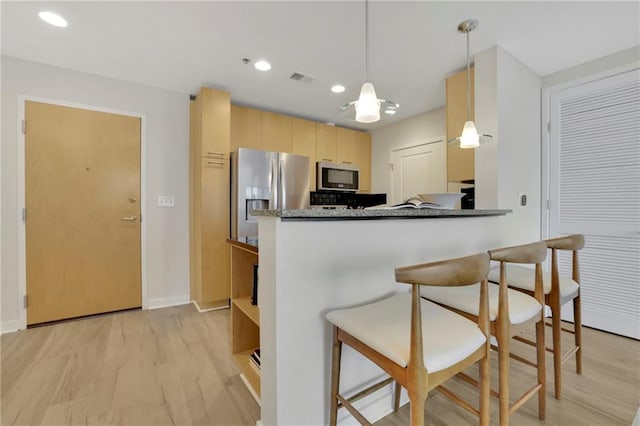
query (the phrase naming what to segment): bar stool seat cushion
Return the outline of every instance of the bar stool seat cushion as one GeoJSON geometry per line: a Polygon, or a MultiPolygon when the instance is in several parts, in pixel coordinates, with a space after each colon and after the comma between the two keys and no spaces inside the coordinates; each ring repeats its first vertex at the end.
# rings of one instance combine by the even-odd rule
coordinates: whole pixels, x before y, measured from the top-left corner
{"type": "MultiPolygon", "coordinates": [[[[421,296],[430,300],[476,316],[479,316],[479,305],[480,283],[471,285],[456,287],[446,287],[426,286],[420,289],[421,296]]],[[[529,320],[539,313],[542,308],[541,304],[534,298],[524,293],[510,289],[508,291],[509,315],[511,324],[519,324],[529,320]]],[[[492,322],[496,319],[498,311],[499,286],[493,283],[489,283],[488,287],[489,293],[489,318],[492,322]]]]}
{"type": "MultiPolygon", "coordinates": [[[[506,267],[506,272],[507,282],[509,286],[514,287],[534,292],[535,282],[535,269],[509,264],[506,267]]],[[[572,299],[578,294],[579,286],[573,279],[564,276],[560,276],[559,284],[561,299],[572,299]]],[[[543,287],[545,295],[551,292],[551,272],[543,272],[543,287]]],[[[491,269],[488,276],[489,281],[498,283],[500,278],[499,269],[491,269]]]]}
{"type": "MultiPolygon", "coordinates": [[[[397,294],[384,300],[363,306],[332,311],[326,315],[327,320],[333,324],[402,367],[406,367],[409,361],[411,310],[411,294],[397,294]]],[[[463,360],[480,348],[486,342],[486,338],[476,323],[426,300],[421,299],[421,305],[424,363],[427,370],[431,373],[442,370],[463,360]]]]}

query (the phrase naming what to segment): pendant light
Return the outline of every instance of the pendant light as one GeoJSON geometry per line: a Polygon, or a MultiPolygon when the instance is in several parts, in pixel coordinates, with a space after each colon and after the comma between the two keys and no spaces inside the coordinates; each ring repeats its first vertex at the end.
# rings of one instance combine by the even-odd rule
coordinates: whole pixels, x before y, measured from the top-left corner
{"type": "Polygon", "coordinates": [[[374,86],[369,77],[369,49],[368,8],[368,0],[365,0],[365,63],[366,81],[363,83],[358,100],[350,102],[342,106],[340,110],[340,115],[344,118],[362,123],[373,123],[381,120],[381,109],[384,116],[389,117],[394,115],[400,105],[377,97],[374,86]]]}
{"type": "Polygon", "coordinates": [[[466,149],[471,148],[476,148],[482,143],[486,142],[492,139],[492,136],[488,135],[482,135],[478,134],[475,124],[471,119],[470,108],[471,104],[470,93],[470,50],[469,33],[478,27],[478,19],[469,19],[462,22],[458,25],[458,31],[466,34],[467,53],[466,84],[466,106],[467,120],[464,124],[463,130],[461,136],[450,140],[449,143],[458,142],[460,143],[460,148],[466,149]]]}

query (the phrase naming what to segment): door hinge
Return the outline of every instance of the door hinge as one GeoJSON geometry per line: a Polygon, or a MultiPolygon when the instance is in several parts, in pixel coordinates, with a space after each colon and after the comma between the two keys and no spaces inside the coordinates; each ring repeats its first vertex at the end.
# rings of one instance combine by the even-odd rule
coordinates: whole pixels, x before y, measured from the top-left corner
{"type": "Polygon", "coordinates": [[[139,216],[140,218],[140,223],[142,223],[143,218],[142,220],[142,216],[141,212],[139,216]]]}
{"type": "Polygon", "coordinates": [[[550,200],[546,200],[546,207],[548,211],[550,208],[550,200]]]}
{"type": "Polygon", "coordinates": [[[26,135],[26,121],[24,120],[22,120],[22,134],[25,135],[26,135]]]}
{"type": "Polygon", "coordinates": [[[551,129],[551,125],[550,120],[547,124],[547,130],[549,133],[551,129]]]}
{"type": "Polygon", "coordinates": [[[394,169],[394,164],[392,163],[388,163],[388,169],[389,171],[393,171],[394,169]]]}
{"type": "Polygon", "coordinates": [[[23,223],[26,223],[26,208],[22,208],[22,219],[23,223]]]}
{"type": "Polygon", "coordinates": [[[24,295],[24,308],[27,308],[28,306],[28,296],[26,295],[24,295]]]}

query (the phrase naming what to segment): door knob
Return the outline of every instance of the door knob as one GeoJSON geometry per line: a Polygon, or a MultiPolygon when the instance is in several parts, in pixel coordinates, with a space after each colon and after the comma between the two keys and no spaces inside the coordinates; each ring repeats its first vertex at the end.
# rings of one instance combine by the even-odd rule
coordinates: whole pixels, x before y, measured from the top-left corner
{"type": "Polygon", "coordinates": [[[121,221],[127,221],[132,222],[136,221],[136,216],[129,216],[121,218],[121,221]]]}

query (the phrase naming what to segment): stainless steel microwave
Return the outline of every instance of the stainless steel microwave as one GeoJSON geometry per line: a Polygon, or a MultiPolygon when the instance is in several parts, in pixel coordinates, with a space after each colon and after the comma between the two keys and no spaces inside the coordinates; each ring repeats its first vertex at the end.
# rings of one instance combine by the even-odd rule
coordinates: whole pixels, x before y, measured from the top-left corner
{"type": "Polygon", "coordinates": [[[355,166],[347,164],[342,164],[322,161],[317,163],[317,190],[349,191],[354,192],[359,191],[359,169],[355,166]]]}

